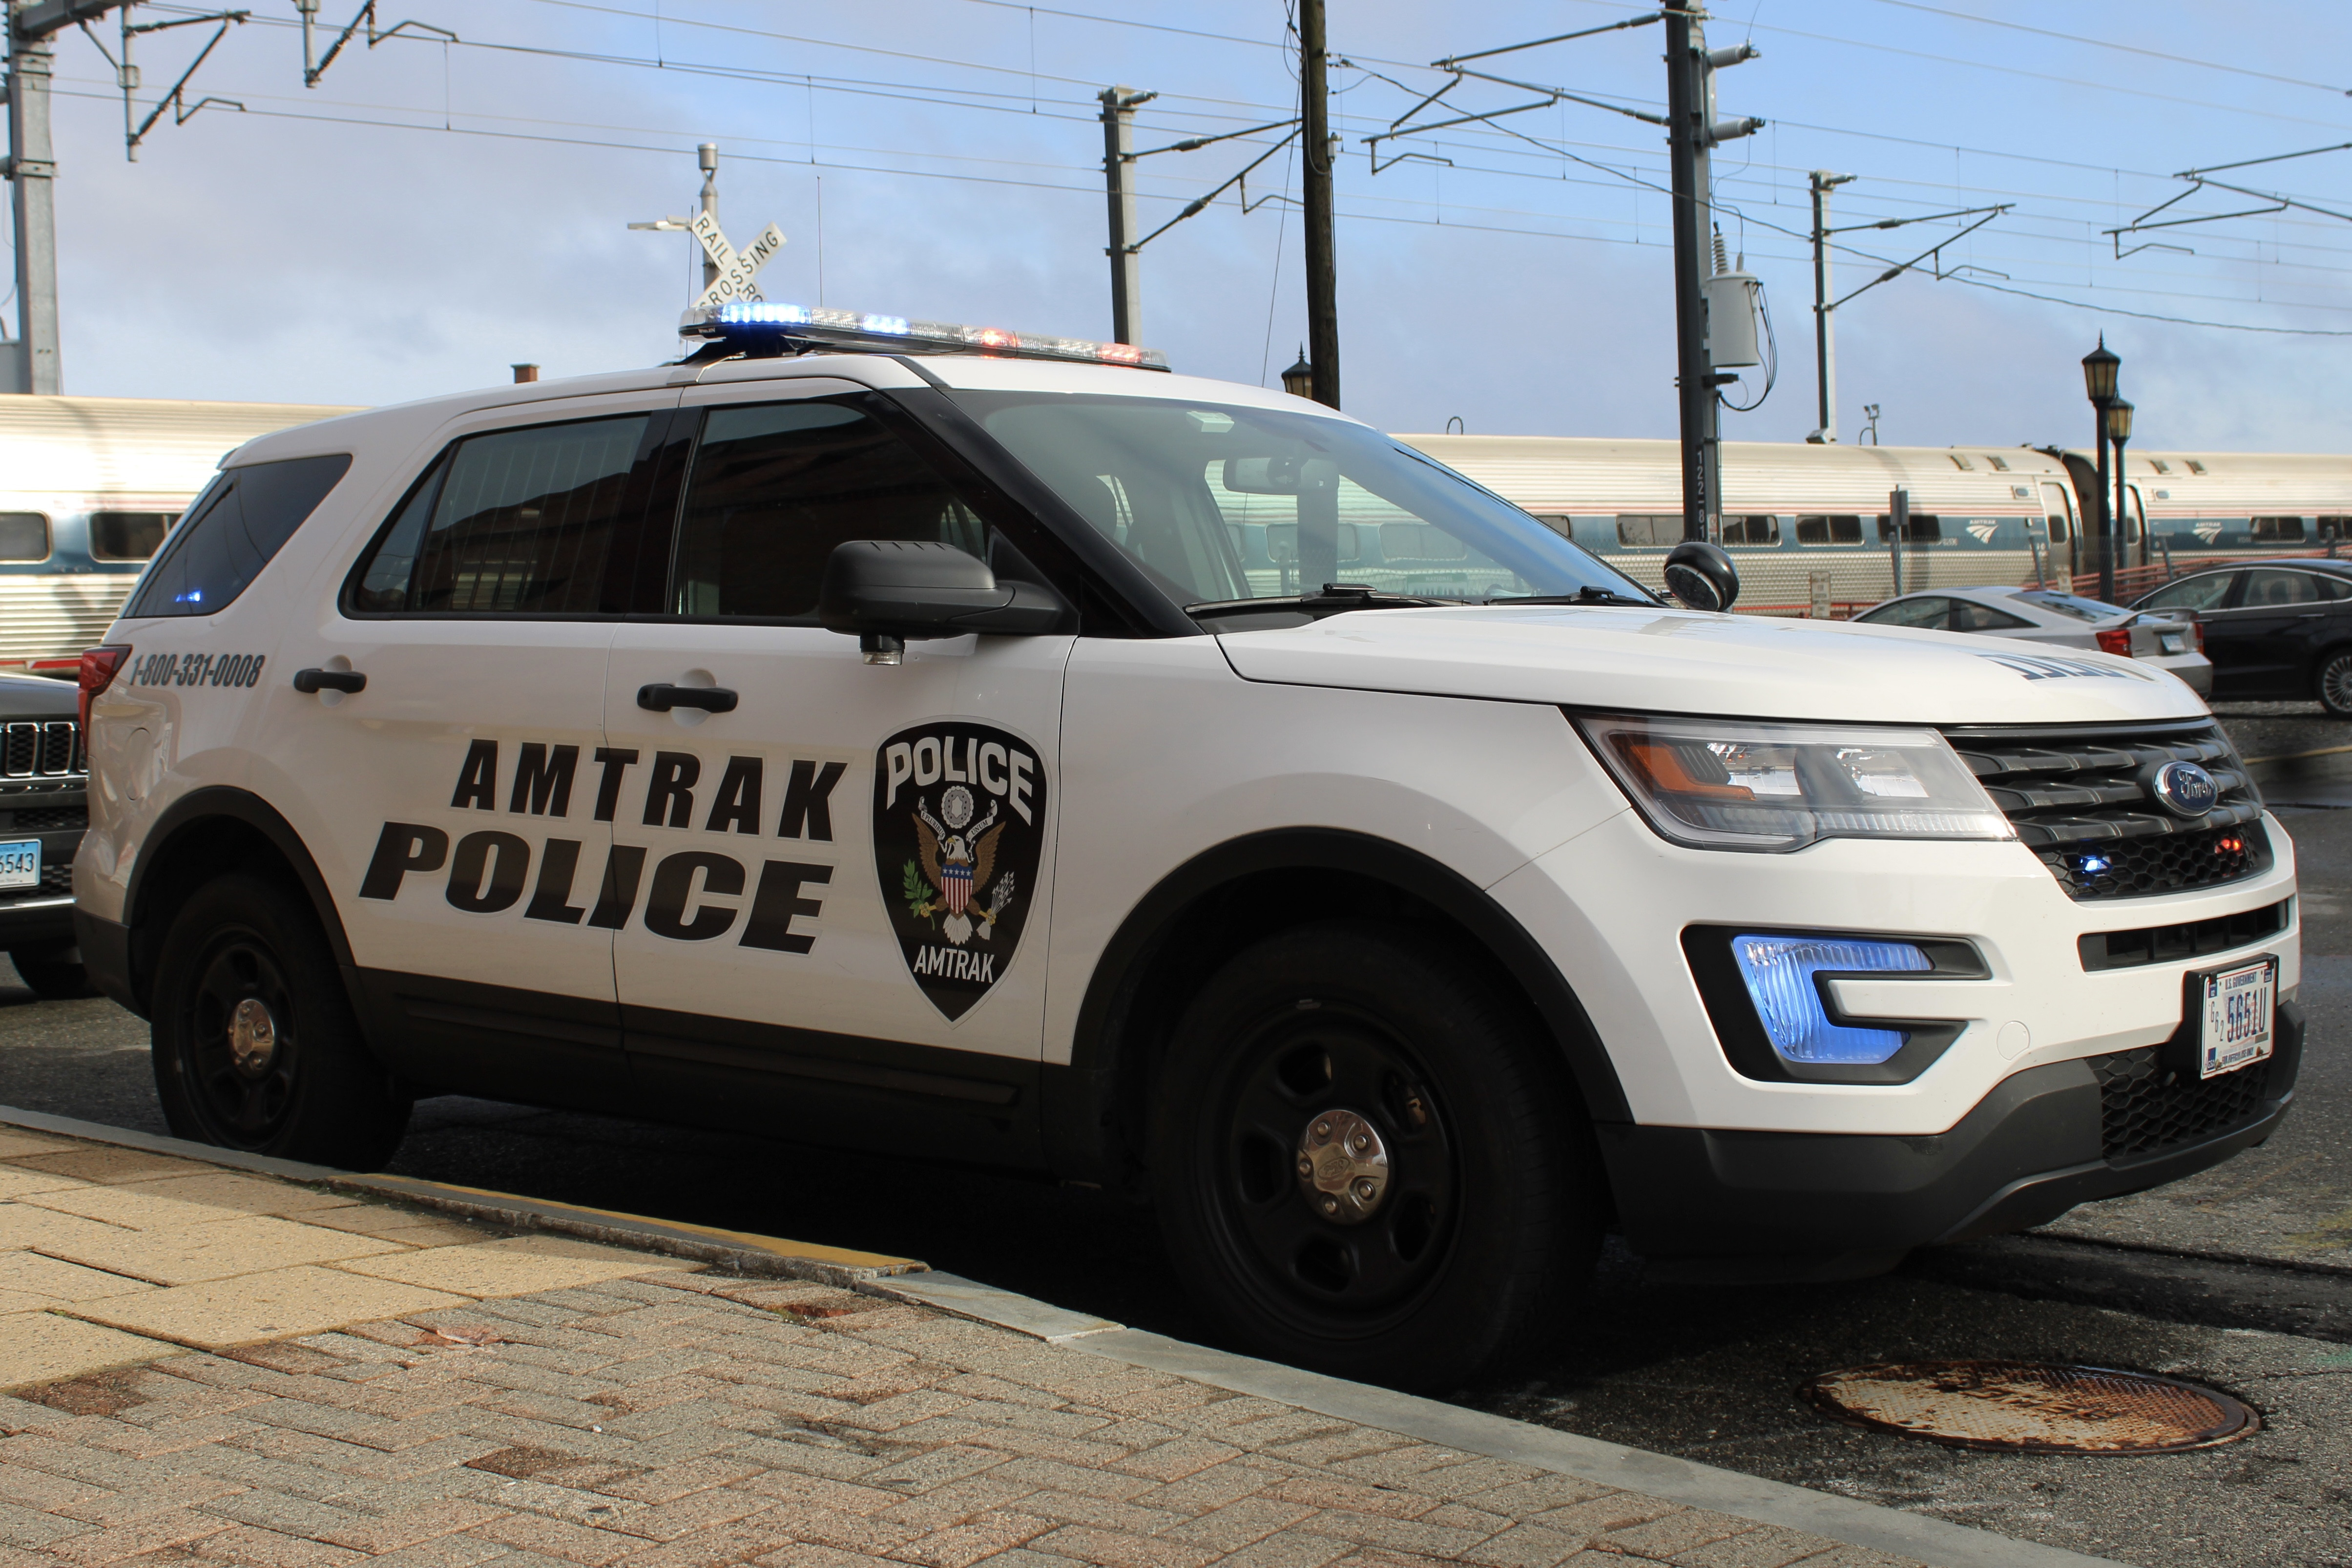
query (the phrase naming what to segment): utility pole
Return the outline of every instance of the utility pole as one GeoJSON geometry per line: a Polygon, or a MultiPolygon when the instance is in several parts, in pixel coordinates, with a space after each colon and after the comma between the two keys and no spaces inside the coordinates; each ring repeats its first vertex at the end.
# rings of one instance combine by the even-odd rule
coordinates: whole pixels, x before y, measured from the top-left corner
{"type": "Polygon", "coordinates": [[[1333,193],[1333,154],[1328,126],[1327,51],[1325,0],[1299,0],[1298,12],[1301,54],[1301,115],[1306,281],[1308,318],[1308,357],[1313,372],[1313,399],[1335,409],[1340,406],[1339,349],[1336,308],[1336,276],[1333,193]]]}
{"type": "MultiPolygon", "coordinates": [[[[715,142],[698,144],[699,165],[705,176],[700,196],[700,211],[709,221],[708,226],[711,232],[718,232],[718,196],[715,180],[718,164],[718,149],[715,142]]],[[[706,247],[703,264],[703,286],[706,290],[717,280],[719,271],[717,262],[706,247]]]]}
{"type": "Polygon", "coordinates": [[[1837,444],[1837,406],[1832,271],[1828,242],[1829,192],[1836,186],[1852,181],[1857,176],[1816,170],[1811,175],[1817,363],[1817,426],[1808,441],[1822,444],[1837,444]]]}
{"type": "Polygon", "coordinates": [[[1719,537],[1721,505],[1717,386],[1737,377],[1716,373],[1711,356],[1706,281],[1710,275],[1711,147],[1722,141],[1752,133],[1763,122],[1745,118],[1719,121],[1715,115],[1714,71],[1754,57],[1753,46],[1743,44],[1710,54],[1704,39],[1704,15],[1693,0],[1664,0],[1671,180],[1674,215],[1678,384],[1685,539],[1712,540],[1719,537]]]}
{"type": "Polygon", "coordinates": [[[1140,248],[1133,176],[1133,114],[1136,107],[1158,95],[1120,85],[1104,89],[1100,94],[1105,150],[1104,160],[1108,213],[1108,256],[1110,259],[1113,341],[1132,345],[1140,343],[1140,248]]]}

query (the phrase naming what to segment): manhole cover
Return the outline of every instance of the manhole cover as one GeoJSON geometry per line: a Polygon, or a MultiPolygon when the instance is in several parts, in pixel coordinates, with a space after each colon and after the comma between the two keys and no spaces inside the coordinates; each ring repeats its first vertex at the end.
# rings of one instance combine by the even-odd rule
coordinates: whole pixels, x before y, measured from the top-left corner
{"type": "Polygon", "coordinates": [[[1986,1361],[1957,1361],[1875,1365],[1824,1373],[1800,1386],[1799,1396],[1836,1420],[1969,1448],[2077,1454],[2147,1454],[2177,1452],[2236,1440],[2260,1429],[2255,1412],[2227,1395],[2171,1379],[2101,1368],[1986,1361]]]}

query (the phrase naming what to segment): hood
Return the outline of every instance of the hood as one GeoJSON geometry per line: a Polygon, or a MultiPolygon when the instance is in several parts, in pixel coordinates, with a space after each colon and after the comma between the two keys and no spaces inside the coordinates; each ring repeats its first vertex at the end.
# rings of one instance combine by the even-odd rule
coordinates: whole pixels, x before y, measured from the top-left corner
{"type": "Polygon", "coordinates": [[[1463,607],[1349,612],[1292,628],[1221,634],[1219,641],[1237,674],[1254,681],[1547,703],[1608,710],[1945,725],[2143,721],[2204,716],[2205,704],[2179,679],[2126,658],[1971,635],[1806,620],[1618,606],[1463,607]]]}

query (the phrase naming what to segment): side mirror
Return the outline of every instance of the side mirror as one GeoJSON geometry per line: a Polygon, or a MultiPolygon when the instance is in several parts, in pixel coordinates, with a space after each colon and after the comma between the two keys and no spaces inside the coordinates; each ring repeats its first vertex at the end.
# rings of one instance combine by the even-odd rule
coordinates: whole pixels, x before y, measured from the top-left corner
{"type": "Polygon", "coordinates": [[[905,641],[950,637],[973,633],[1020,636],[1049,634],[1064,628],[1071,617],[1069,606],[1052,590],[1024,582],[1000,584],[988,565],[957,546],[937,542],[865,540],[844,542],[833,550],[821,581],[817,609],[818,621],[828,630],[857,637],[869,663],[899,663],[905,641]]]}
{"type": "Polygon", "coordinates": [[[1738,576],[1731,557],[1719,546],[1702,541],[1685,541],[1670,551],[1664,562],[1664,575],[1668,591],[1691,609],[1713,612],[1729,611],[1739,593],[1738,576]]]}

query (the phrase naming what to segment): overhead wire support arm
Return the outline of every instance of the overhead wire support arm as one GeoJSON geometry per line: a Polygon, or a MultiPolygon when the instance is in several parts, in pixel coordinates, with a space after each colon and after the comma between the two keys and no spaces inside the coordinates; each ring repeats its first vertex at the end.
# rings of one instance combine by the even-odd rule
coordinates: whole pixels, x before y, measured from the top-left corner
{"type": "Polygon", "coordinates": [[[295,0],[301,16],[304,42],[304,81],[306,88],[315,89],[325,72],[364,24],[368,48],[402,35],[431,34],[450,44],[463,41],[451,30],[414,19],[405,19],[388,28],[378,28],[376,17],[377,0],[367,0],[325,53],[313,63],[314,28],[321,0],[295,0]]]}
{"type": "Polygon", "coordinates": [[[2154,244],[2137,246],[2128,253],[2120,247],[2123,235],[2188,226],[2295,210],[2350,222],[2352,215],[2272,192],[2262,191],[2210,178],[2212,174],[2344,151],[2352,151],[2352,142],[2181,171],[2173,177],[2189,182],[2189,188],[2141,213],[2126,224],[2101,231],[2110,236],[2117,260],[2144,249],[2158,248],[2196,254],[2189,247],[2154,244]],[[2167,212],[2180,202],[2210,187],[2271,205],[2254,208],[2158,219],[2158,215],[2167,212]]]}
{"type": "Polygon", "coordinates": [[[1129,250],[1139,252],[1152,240],[1174,226],[1206,209],[1223,192],[1244,180],[1247,174],[1277,153],[1288,146],[1298,133],[1294,130],[1213,190],[1191,202],[1174,217],[1133,243],[1129,250]]]}
{"type": "Polygon", "coordinates": [[[90,29],[87,19],[77,20],[77,26],[115,68],[118,85],[123,95],[126,161],[136,162],[140,146],[168,109],[173,112],[173,123],[180,126],[205,108],[215,106],[247,110],[242,101],[207,96],[188,106],[183,95],[188,83],[232,26],[243,25],[252,15],[247,11],[227,11],[135,25],[130,21],[131,5],[121,7],[121,55],[119,59],[90,29]],[[132,58],[132,41],[141,35],[205,24],[218,24],[214,34],[143,121],[137,119],[135,96],[142,76],[132,58]]]}
{"type": "Polygon", "coordinates": [[[1664,12],[1623,19],[1614,23],[1517,44],[1454,56],[1431,63],[1433,68],[1454,70],[1464,61],[1475,59],[1655,24],[1664,20],[1664,12]]]}
{"type": "MultiPolygon", "coordinates": [[[[1973,223],[1906,262],[1889,266],[1879,276],[1827,306],[1830,310],[1840,309],[1863,293],[1918,268],[1920,262],[1936,258],[1929,274],[1939,281],[1965,268],[1955,268],[1949,274],[1941,266],[1940,254],[1942,249],[1990,223],[2016,204],[2002,204],[1990,208],[1968,209],[1984,214],[1973,223]]],[[[1929,220],[1922,218],[1859,226],[1873,228],[1929,220]]],[[[1943,216],[1966,216],[1962,214],[1948,214],[1943,216]]],[[[1848,230],[1833,230],[1828,232],[1852,232],[1848,230]]]]}
{"type": "Polygon", "coordinates": [[[1147,150],[1129,155],[1130,160],[1169,152],[1189,152],[1202,149],[1210,145],[1273,130],[1293,128],[1299,123],[1299,118],[1295,116],[1286,120],[1215,135],[1190,139],[1163,147],[1147,150]]]}

